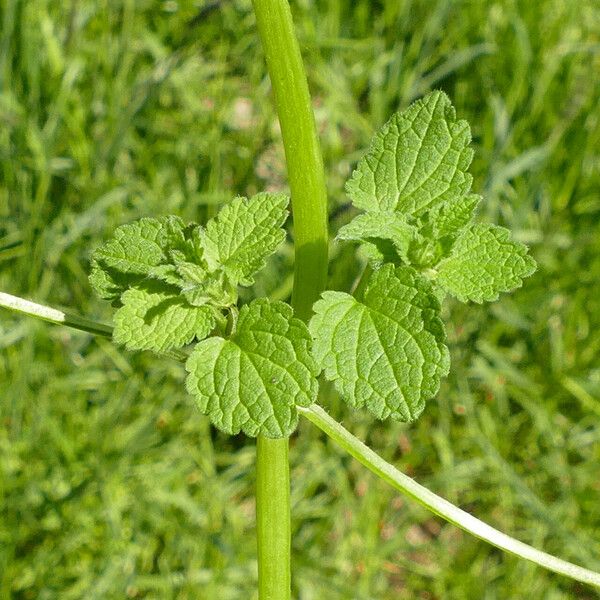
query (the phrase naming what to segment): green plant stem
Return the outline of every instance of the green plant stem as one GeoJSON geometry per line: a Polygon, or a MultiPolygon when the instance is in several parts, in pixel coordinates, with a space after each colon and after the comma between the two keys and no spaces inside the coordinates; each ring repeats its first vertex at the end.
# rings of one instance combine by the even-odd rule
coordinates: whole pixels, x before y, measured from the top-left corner
{"type": "MultiPolygon", "coordinates": [[[[295,265],[292,303],[297,317],[308,320],[312,312],[312,305],[326,285],[328,254],[327,198],[323,165],[306,77],[298,43],[294,31],[290,8],[287,0],[253,0],[258,31],[264,52],[274,95],[275,104],[281,128],[291,194],[294,225],[295,265]]],[[[259,437],[257,445],[258,484],[257,489],[257,529],[260,600],[286,600],[290,598],[291,568],[288,439],[268,440],[259,437]]]]}
{"type": "Polygon", "coordinates": [[[6,293],[0,292],[0,306],[22,314],[40,319],[56,324],[63,325],[105,337],[112,338],[112,327],[108,325],[91,320],[72,313],[64,312],[60,310],[15,296],[6,293]]]}
{"type": "Polygon", "coordinates": [[[573,564],[536,549],[513,538],[497,530],[435,494],[389,464],[336,421],[317,405],[306,408],[298,407],[299,412],[312,422],[350,454],[375,474],[396,489],[414,499],[430,511],[456,526],[496,547],[532,562],[549,570],[600,588],[600,574],[573,564]]]}
{"type": "Polygon", "coordinates": [[[313,303],[326,286],[328,254],[327,196],[322,158],[310,101],[309,91],[298,42],[295,36],[288,0],[253,0],[258,30],[265,55],[284,144],[288,177],[291,193],[294,226],[295,260],[293,303],[296,315],[306,321],[311,316],[313,303]]]}
{"type": "Polygon", "coordinates": [[[257,521],[257,536],[259,575],[259,599],[276,600],[289,597],[291,586],[291,567],[289,558],[291,554],[291,531],[288,444],[282,444],[280,439],[270,439],[259,435],[257,443],[256,486],[257,521]]]}
{"type": "MultiPolygon", "coordinates": [[[[21,314],[43,320],[48,322],[73,328],[82,331],[103,337],[112,338],[113,328],[109,325],[102,323],[83,317],[72,312],[65,312],[55,308],[28,300],[2,292],[0,292],[0,306],[21,314]]],[[[185,361],[187,357],[187,353],[176,350],[172,350],[162,353],[168,357],[180,361],[185,361]]]]}

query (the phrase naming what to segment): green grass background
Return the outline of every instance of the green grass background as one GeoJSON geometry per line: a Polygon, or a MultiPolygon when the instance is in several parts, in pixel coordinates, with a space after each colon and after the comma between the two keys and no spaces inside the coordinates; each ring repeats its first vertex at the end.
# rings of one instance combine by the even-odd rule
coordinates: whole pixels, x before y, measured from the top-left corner
{"type": "MultiPolygon", "coordinates": [[[[491,306],[446,306],[453,372],[416,425],[374,422],[368,415],[347,410],[332,395],[323,402],[348,428],[420,482],[510,534],[592,569],[600,570],[600,8],[595,0],[413,0],[298,0],[292,6],[306,63],[328,174],[333,231],[351,217],[342,185],[374,132],[390,114],[431,89],[444,89],[474,132],[474,189],[485,196],[481,218],[504,224],[530,246],[540,268],[522,289],[491,306]]],[[[285,187],[283,152],[249,0],[209,3],[196,0],[0,0],[0,289],[108,321],[112,309],[93,297],[87,279],[89,253],[119,224],[142,216],[174,213],[200,222],[235,195],[285,187]]],[[[229,438],[213,430],[184,394],[182,366],[169,360],[125,353],[107,341],[0,311],[0,599],[255,599],[254,442],[242,436],[229,438]]],[[[392,492],[305,422],[291,441],[294,569],[294,598],[302,600],[596,598],[594,591],[488,547],[392,492]]],[[[292,253],[289,244],[257,284],[257,292],[284,299],[290,293],[292,253]]],[[[347,290],[359,267],[353,248],[332,246],[331,286],[347,290]]]]}

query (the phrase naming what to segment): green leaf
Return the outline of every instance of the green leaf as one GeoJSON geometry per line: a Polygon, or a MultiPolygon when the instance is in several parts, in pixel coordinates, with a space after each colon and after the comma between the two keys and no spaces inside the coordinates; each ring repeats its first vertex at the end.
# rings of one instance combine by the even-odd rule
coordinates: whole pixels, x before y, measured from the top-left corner
{"type": "Polygon", "coordinates": [[[456,121],[455,111],[444,92],[436,91],[412,104],[407,110],[395,114],[375,136],[366,155],[360,162],[345,188],[356,206],[370,212],[399,212],[416,216],[445,203],[465,196],[470,190],[472,178],[467,172],[473,153],[469,146],[471,138],[469,126],[465,120],[456,121]]]}
{"type": "Polygon", "coordinates": [[[367,261],[371,268],[378,269],[386,263],[397,265],[402,264],[397,249],[391,241],[384,239],[372,239],[374,240],[362,242],[360,246],[360,253],[367,261]]]}
{"type": "Polygon", "coordinates": [[[502,227],[479,224],[468,228],[456,241],[449,257],[441,261],[437,267],[437,283],[448,292],[463,302],[472,301],[479,303],[496,300],[501,292],[507,292],[521,286],[523,278],[532,274],[536,268],[535,260],[529,255],[526,245],[511,240],[510,232],[502,227]]]}
{"type": "Polygon", "coordinates": [[[179,272],[176,265],[172,264],[160,264],[160,265],[153,267],[149,270],[148,277],[157,281],[165,283],[169,285],[181,287],[186,283],[184,279],[179,272]]]}
{"type": "Polygon", "coordinates": [[[152,350],[160,352],[182,347],[192,342],[195,338],[200,340],[206,337],[215,327],[215,310],[207,306],[199,307],[191,306],[181,295],[161,289],[153,290],[142,288],[131,288],[123,293],[121,298],[123,305],[115,314],[113,340],[131,350],[152,350]]]}
{"type": "Polygon", "coordinates": [[[405,217],[399,213],[388,214],[384,213],[366,213],[358,216],[338,231],[337,239],[345,240],[369,241],[373,244],[375,240],[386,240],[392,243],[399,256],[405,260],[412,240],[417,234],[416,228],[408,223],[405,217]]]}
{"type": "Polygon", "coordinates": [[[420,415],[427,400],[437,393],[441,378],[449,372],[449,355],[445,342],[445,331],[439,315],[440,307],[429,282],[409,267],[394,267],[388,264],[371,275],[363,298],[359,300],[345,293],[328,291],[314,305],[315,314],[308,325],[314,340],[313,354],[317,363],[323,367],[326,378],[334,383],[339,393],[352,407],[365,407],[380,420],[389,417],[403,421],[413,421],[420,415]]]}
{"type": "Polygon", "coordinates": [[[101,267],[96,261],[91,260],[91,271],[88,279],[91,285],[100,298],[116,302],[120,297],[123,291],[131,285],[137,284],[143,277],[129,274],[124,274],[117,271],[101,267]]]}
{"type": "Polygon", "coordinates": [[[182,287],[182,292],[190,304],[197,306],[201,306],[207,304],[221,308],[227,308],[236,304],[238,298],[237,287],[232,283],[227,275],[224,271],[215,271],[217,272],[207,273],[205,278],[200,281],[194,281],[194,279],[188,279],[182,287]]]}
{"type": "Polygon", "coordinates": [[[436,207],[428,217],[433,229],[433,235],[436,237],[453,236],[457,234],[469,224],[473,218],[476,209],[481,200],[481,196],[474,194],[469,194],[453,201],[436,207]]]}
{"type": "Polygon", "coordinates": [[[310,336],[305,323],[293,317],[292,307],[284,303],[258,299],[241,309],[235,334],[228,340],[215,336],[197,344],[186,364],[188,375],[186,387],[195,398],[202,413],[208,415],[215,426],[231,435],[242,431],[250,436],[264,435],[273,438],[289,436],[295,428],[298,418],[296,406],[307,406],[315,402],[318,388],[316,377],[318,369],[310,353],[310,336]]]}
{"type": "Polygon", "coordinates": [[[238,297],[236,286],[230,280],[226,273],[222,270],[208,271],[205,264],[201,265],[184,260],[177,254],[173,264],[160,265],[151,269],[149,277],[179,288],[190,305],[197,306],[210,305],[215,307],[224,308],[235,305],[238,297]]]}
{"type": "Polygon", "coordinates": [[[92,267],[89,279],[90,283],[100,297],[109,300],[117,300],[123,291],[137,284],[147,276],[151,276],[154,270],[163,263],[167,262],[166,252],[169,244],[182,244],[184,223],[177,217],[169,216],[160,218],[144,218],[121,226],[116,229],[112,238],[94,252],[91,261],[92,267]]]}
{"type": "Polygon", "coordinates": [[[472,179],[467,172],[472,156],[469,127],[465,121],[457,121],[454,110],[447,96],[441,92],[433,92],[410,106],[406,111],[395,114],[376,135],[367,154],[359,163],[347,185],[347,190],[355,205],[367,212],[341,230],[340,239],[362,239],[364,248],[371,263],[376,266],[386,263],[409,265],[436,281],[438,294],[445,290],[462,300],[484,301],[496,299],[500,291],[508,291],[521,285],[523,277],[530,275],[536,267],[524,246],[510,241],[507,230],[481,225],[471,226],[481,196],[469,193],[472,179]],[[405,222],[413,231],[395,232],[397,222],[405,222]]]}
{"type": "Polygon", "coordinates": [[[182,281],[192,284],[200,284],[204,283],[209,273],[204,266],[194,263],[186,261],[177,261],[175,264],[177,273],[181,277],[182,281]]]}
{"type": "Polygon", "coordinates": [[[121,226],[116,229],[112,238],[94,252],[93,260],[103,267],[108,267],[122,273],[127,273],[137,275],[147,275],[151,268],[167,261],[166,250],[167,246],[179,238],[183,242],[183,232],[184,224],[178,217],[170,216],[157,219],[153,218],[143,218],[131,223],[121,226]]]}
{"type": "Polygon", "coordinates": [[[285,238],[285,232],[281,227],[287,216],[287,207],[289,200],[284,194],[260,193],[249,199],[237,198],[223,208],[216,217],[207,223],[205,230],[199,230],[199,235],[209,269],[213,271],[223,269],[234,283],[248,286],[253,283],[252,276],[264,266],[266,260],[277,248],[285,238]]]}

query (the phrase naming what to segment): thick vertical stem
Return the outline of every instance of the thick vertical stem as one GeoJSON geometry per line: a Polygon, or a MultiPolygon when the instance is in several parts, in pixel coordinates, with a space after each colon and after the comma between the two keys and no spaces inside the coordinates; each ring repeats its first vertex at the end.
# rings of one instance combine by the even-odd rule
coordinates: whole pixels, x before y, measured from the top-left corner
{"type": "Polygon", "coordinates": [[[291,567],[290,562],[291,546],[290,499],[288,449],[288,440],[275,440],[259,436],[257,443],[257,475],[256,488],[257,510],[257,535],[259,578],[259,600],[286,600],[290,597],[291,579],[291,567]]]}
{"type": "Polygon", "coordinates": [[[306,320],[311,316],[312,305],[326,285],[328,229],[326,188],[321,151],[317,136],[308,87],[298,43],[294,33],[290,10],[287,0],[253,0],[258,29],[265,54],[283,138],[292,203],[294,226],[295,252],[295,269],[293,303],[296,315],[306,320]]]}
{"type": "MultiPolygon", "coordinates": [[[[283,138],[292,203],[294,225],[295,261],[293,304],[296,315],[305,320],[310,317],[313,303],[326,285],[328,232],[327,225],[327,198],[322,158],[313,115],[306,76],[287,0],[253,0],[258,30],[265,55],[283,138]]],[[[257,529],[259,572],[259,600],[286,600],[290,598],[291,562],[288,439],[270,440],[259,438],[257,448],[257,529]]]]}

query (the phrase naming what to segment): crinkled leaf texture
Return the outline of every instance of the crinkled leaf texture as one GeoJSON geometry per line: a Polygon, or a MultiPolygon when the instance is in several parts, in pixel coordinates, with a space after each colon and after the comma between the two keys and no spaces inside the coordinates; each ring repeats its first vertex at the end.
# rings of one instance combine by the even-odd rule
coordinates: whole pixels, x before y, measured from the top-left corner
{"type": "MultiPolygon", "coordinates": [[[[404,216],[399,213],[388,214],[384,213],[365,213],[358,216],[338,231],[337,239],[344,240],[372,240],[373,245],[377,245],[376,240],[384,240],[390,242],[401,257],[406,259],[411,242],[416,236],[415,227],[409,224],[404,216]]],[[[386,251],[382,250],[382,256],[386,251]]]]}
{"type": "Polygon", "coordinates": [[[440,294],[446,291],[463,301],[481,302],[497,299],[498,294],[521,286],[523,278],[534,272],[535,264],[524,245],[511,241],[508,230],[472,223],[480,197],[470,192],[472,177],[467,171],[472,157],[470,128],[464,120],[457,120],[449,99],[443,92],[436,91],[417,101],[405,111],[394,115],[376,135],[366,155],[359,163],[346,187],[354,205],[366,211],[340,230],[337,238],[360,240],[371,264],[377,269],[384,263],[410,266],[427,274],[435,283],[440,294]]]}
{"type": "Polygon", "coordinates": [[[325,291],[314,306],[315,314],[308,325],[313,339],[313,357],[324,369],[325,377],[334,383],[341,396],[353,407],[365,407],[380,420],[389,417],[408,422],[413,421],[422,413],[426,401],[438,392],[441,377],[447,375],[449,368],[449,354],[445,342],[445,330],[439,314],[440,306],[428,281],[410,267],[395,267],[388,264],[371,275],[363,297],[359,299],[342,292],[325,291]]]}
{"type": "Polygon", "coordinates": [[[96,261],[92,259],[91,264],[91,269],[89,277],[89,281],[92,287],[98,295],[102,299],[117,303],[123,291],[143,278],[139,276],[124,274],[118,272],[99,265],[96,261]]]}
{"type": "Polygon", "coordinates": [[[237,285],[250,285],[257,270],[263,267],[268,256],[274,252],[285,237],[285,232],[281,227],[287,216],[288,198],[282,194],[261,193],[250,199],[236,198],[203,227],[195,224],[186,225],[179,217],[144,218],[117,228],[112,238],[93,253],[90,282],[100,296],[121,307],[115,315],[114,339],[130,349],[148,349],[162,352],[180,347],[209,335],[217,324],[224,322],[223,312],[236,304],[238,297],[237,285]]]}
{"type": "Polygon", "coordinates": [[[92,270],[89,281],[101,298],[112,300],[117,299],[124,290],[138,282],[149,274],[153,268],[167,261],[167,250],[170,245],[182,241],[184,224],[178,217],[169,216],[158,218],[144,218],[121,226],[116,229],[112,238],[95,251],[92,256],[92,270]]]}
{"type": "Polygon", "coordinates": [[[444,92],[436,91],[412,104],[407,110],[394,114],[375,136],[366,156],[360,161],[345,188],[357,207],[370,212],[398,212],[417,216],[429,209],[467,194],[473,178],[467,172],[474,152],[469,148],[471,136],[468,124],[463,120],[456,121],[455,111],[444,92]]]}
{"type": "Polygon", "coordinates": [[[521,286],[523,278],[532,274],[536,268],[536,263],[527,253],[527,249],[525,245],[511,240],[509,231],[505,228],[480,224],[472,226],[461,235],[453,246],[451,255],[440,262],[437,268],[437,283],[448,292],[463,302],[472,301],[479,303],[496,300],[501,292],[509,291],[521,286]]]}
{"type": "Polygon", "coordinates": [[[433,233],[436,237],[454,236],[464,229],[473,219],[475,211],[481,200],[481,196],[474,194],[468,194],[461,198],[458,198],[454,201],[437,206],[431,213],[429,218],[431,222],[433,233]]]}
{"type": "Polygon", "coordinates": [[[163,290],[152,291],[144,288],[132,288],[122,293],[122,307],[115,312],[113,340],[131,350],[152,350],[158,352],[163,352],[189,344],[195,339],[201,340],[210,334],[216,324],[215,309],[209,306],[192,306],[182,297],[163,290]]]}
{"type": "Polygon", "coordinates": [[[316,400],[318,386],[316,378],[319,370],[310,353],[310,335],[305,324],[294,316],[291,307],[283,302],[272,302],[266,299],[258,299],[241,309],[235,333],[227,340],[220,337],[212,337],[197,344],[186,364],[187,373],[186,387],[196,400],[201,412],[207,415],[216,427],[229,434],[236,434],[242,431],[253,438],[260,434],[271,438],[288,437],[296,427],[298,418],[297,406],[308,406],[316,400]]]}
{"type": "Polygon", "coordinates": [[[200,236],[205,258],[211,270],[222,268],[233,281],[250,286],[253,282],[252,276],[264,267],[265,261],[277,248],[285,238],[285,232],[280,228],[287,216],[288,197],[283,194],[273,193],[259,193],[251,199],[237,198],[223,208],[215,219],[208,222],[206,228],[200,236]]]}

